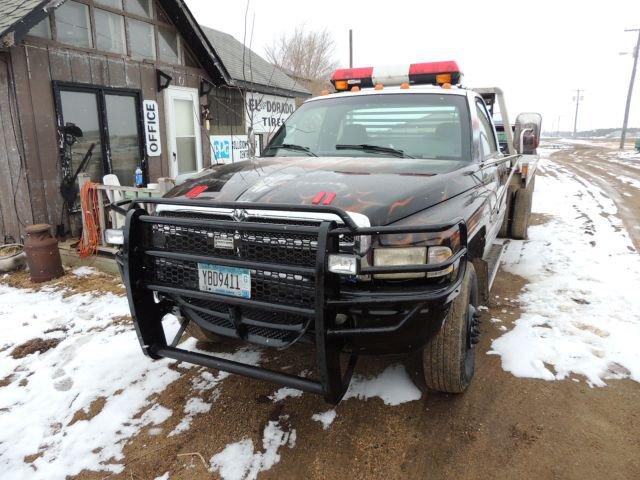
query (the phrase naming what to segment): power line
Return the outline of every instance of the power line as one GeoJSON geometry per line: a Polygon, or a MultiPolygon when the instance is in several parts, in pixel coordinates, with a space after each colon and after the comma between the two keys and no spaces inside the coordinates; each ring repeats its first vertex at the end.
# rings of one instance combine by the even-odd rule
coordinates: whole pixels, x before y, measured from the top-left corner
{"type": "Polygon", "coordinates": [[[627,127],[632,95],[636,72],[637,66],[640,47],[640,29],[626,29],[625,32],[638,32],[638,37],[636,45],[632,55],[634,59],[630,82],[627,97],[624,117],[621,135],[620,150],[623,150],[625,144],[627,127]]]}

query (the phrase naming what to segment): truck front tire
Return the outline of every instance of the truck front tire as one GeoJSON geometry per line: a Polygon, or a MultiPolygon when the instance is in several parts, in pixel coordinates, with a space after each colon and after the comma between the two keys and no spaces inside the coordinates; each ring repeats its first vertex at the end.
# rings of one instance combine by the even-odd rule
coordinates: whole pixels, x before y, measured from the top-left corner
{"type": "Polygon", "coordinates": [[[535,176],[526,188],[517,190],[514,197],[513,210],[511,225],[511,238],[516,239],[526,239],[528,234],[528,228],[530,220],[532,204],[532,200],[535,183],[535,176]]]}
{"type": "Polygon", "coordinates": [[[470,383],[475,371],[475,346],[478,336],[477,308],[479,300],[479,293],[476,273],[472,263],[468,262],[460,293],[455,299],[439,332],[431,339],[422,352],[422,364],[425,383],[428,389],[449,393],[463,393],[470,383]]]}

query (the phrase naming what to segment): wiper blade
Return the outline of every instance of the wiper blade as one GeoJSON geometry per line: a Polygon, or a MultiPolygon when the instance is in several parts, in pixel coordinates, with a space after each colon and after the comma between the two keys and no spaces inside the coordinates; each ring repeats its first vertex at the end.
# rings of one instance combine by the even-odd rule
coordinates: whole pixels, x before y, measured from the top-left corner
{"type": "Polygon", "coordinates": [[[368,144],[338,144],[334,147],[338,150],[347,149],[352,149],[392,154],[400,157],[407,158],[416,158],[406,153],[402,150],[389,147],[385,147],[376,145],[368,144]]]}
{"type": "Polygon", "coordinates": [[[300,145],[293,144],[287,143],[283,143],[285,144],[273,145],[267,147],[267,150],[283,148],[283,149],[287,149],[291,150],[300,151],[307,153],[311,156],[317,157],[318,156],[307,147],[300,145]]]}

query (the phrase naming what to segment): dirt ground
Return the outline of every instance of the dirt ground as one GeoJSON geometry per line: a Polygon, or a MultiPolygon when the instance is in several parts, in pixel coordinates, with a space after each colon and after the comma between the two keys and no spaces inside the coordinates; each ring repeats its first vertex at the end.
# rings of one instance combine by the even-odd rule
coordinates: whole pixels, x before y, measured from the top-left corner
{"type": "MultiPolygon", "coordinates": [[[[163,426],[164,435],[152,435],[148,427],[125,445],[125,472],[108,478],[151,479],[168,471],[171,479],[210,479],[209,459],[228,444],[246,437],[261,447],[263,430],[268,421],[286,415],[297,436],[296,448],[280,447],[280,462],[259,476],[266,479],[313,478],[395,479],[399,478],[524,479],[625,479],[640,478],[640,383],[610,380],[606,388],[591,388],[581,379],[552,382],[518,378],[502,370],[499,356],[486,355],[492,340],[500,335],[498,324],[489,322],[490,317],[501,317],[505,326],[519,317],[518,294],[527,283],[521,278],[501,271],[496,279],[488,311],[483,312],[483,335],[479,345],[475,380],[465,394],[456,396],[428,393],[418,400],[391,407],[376,398],[365,401],[349,399],[336,406],[337,418],[326,431],[310,416],[331,409],[318,397],[308,394],[275,403],[268,398],[278,387],[232,375],[222,383],[220,396],[209,413],[196,415],[189,431],[172,437],[164,436],[181,420],[184,405],[189,396],[193,378],[202,370],[175,366],[185,374],[158,397],[158,401],[175,413],[163,426]]],[[[598,185],[615,201],[637,248],[640,248],[640,190],[617,178],[623,176],[640,180],[640,169],[604,162],[596,154],[606,152],[612,145],[602,143],[602,147],[576,146],[557,151],[551,157],[578,176],[598,185]]],[[[263,364],[272,367],[288,367],[299,371],[313,365],[313,355],[300,346],[293,351],[273,352],[263,364]]],[[[398,359],[363,359],[357,364],[356,373],[374,375],[398,359]]],[[[78,479],[105,478],[104,473],[84,471],[78,479]]],[[[539,224],[549,220],[537,215],[533,221],[539,224]]]]}

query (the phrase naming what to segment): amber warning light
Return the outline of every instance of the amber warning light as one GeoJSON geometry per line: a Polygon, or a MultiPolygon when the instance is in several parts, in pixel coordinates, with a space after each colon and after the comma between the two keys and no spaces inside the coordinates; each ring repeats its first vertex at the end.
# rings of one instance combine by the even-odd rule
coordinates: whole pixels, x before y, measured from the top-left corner
{"type": "Polygon", "coordinates": [[[337,91],[353,90],[355,86],[361,88],[372,88],[377,85],[391,86],[396,85],[411,85],[428,84],[442,86],[446,84],[455,85],[460,83],[462,74],[455,60],[435,62],[416,63],[408,65],[388,67],[370,67],[339,69],[334,72],[331,81],[337,91]]]}

